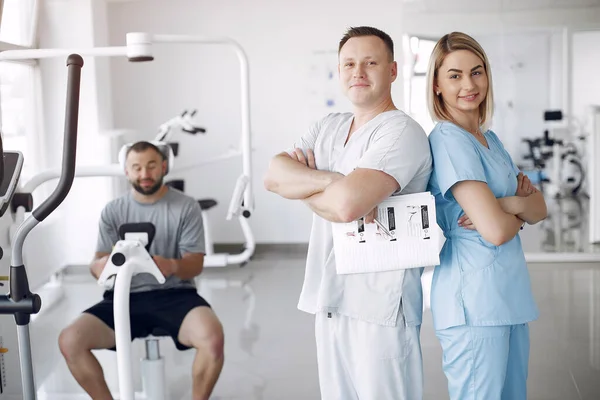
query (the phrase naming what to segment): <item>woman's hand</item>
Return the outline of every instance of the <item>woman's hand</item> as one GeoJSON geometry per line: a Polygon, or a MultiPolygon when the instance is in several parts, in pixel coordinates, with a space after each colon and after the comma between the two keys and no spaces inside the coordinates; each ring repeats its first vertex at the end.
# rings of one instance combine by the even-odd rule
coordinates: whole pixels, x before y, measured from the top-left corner
{"type": "Polygon", "coordinates": [[[466,229],[472,230],[476,230],[476,227],[466,214],[465,214],[459,218],[458,221],[458,225],[466,229]]]}
{"type": "Polygon", "coordinates": [[[518,182],[517,190],[515,196],[523,197],[527,197],[533,193],[535,193],[537,190],[531,182],[527,176],[520,172],[517,178],[518,182]]]}

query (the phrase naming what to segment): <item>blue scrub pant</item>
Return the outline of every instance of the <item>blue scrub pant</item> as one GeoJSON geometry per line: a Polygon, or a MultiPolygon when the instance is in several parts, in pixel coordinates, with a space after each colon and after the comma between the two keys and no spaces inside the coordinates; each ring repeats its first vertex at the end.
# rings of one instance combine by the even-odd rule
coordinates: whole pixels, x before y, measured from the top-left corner
{"type": "Polygon", "coordinates": [[[443,352],[443,369],[448,381],[450,400],[526,400],[527,396],[526,382],[528,375],[528,362],[530,346],[528,323],[519,325],[482,327],[476,326],[458,326],[436,331],[436,335],[440,341],[443,352]]]}

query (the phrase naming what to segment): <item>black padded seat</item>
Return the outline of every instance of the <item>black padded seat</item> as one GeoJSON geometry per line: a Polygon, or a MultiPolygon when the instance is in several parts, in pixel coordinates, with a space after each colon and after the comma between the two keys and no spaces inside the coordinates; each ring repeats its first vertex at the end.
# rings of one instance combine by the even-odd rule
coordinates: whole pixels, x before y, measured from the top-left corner
{"type": "Polygon", "coordinates": [[[197,201],[200,205],[202,210],[208,210],[218,204],[216,200],[212,199],[201,199],[197,201]]]}
{"type": "Polygon", "coordinates": [[[161,337],[170,336],[168,332],[168,331],[165,330],[160,328],[155,328],[151,331],[150,335],[156,337],[161,337]]]}

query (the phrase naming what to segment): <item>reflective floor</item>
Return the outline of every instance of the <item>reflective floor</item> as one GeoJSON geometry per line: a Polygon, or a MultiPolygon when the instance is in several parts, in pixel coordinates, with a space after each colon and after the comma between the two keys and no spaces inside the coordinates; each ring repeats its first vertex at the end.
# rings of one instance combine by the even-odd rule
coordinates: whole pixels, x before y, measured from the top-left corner
{"type": "MultiPolygon", "coordinates": [[[[244,268],[224,270],[209,269],[204,274],[200,291],[213,305],[224,325],[226,333],[226,364],[212,399],[319,399],[312,317],[295,309],[303,273],[303,258],[265,255],[256,259],[244,268]]],[[[534,400],[600,399],[600,266],[588,264],[573,266],[534,264],[531,268],[535,295],[541,309],[541,318],[531,325],[531,360],[528,398],[534,400]]],[[[71,398],[66,395],[80,391],[59,354],[56,343],[59,329],[100,296],[100,290],[86,273],[67,275],[64,279],[66,298],[54,308],[36,319],[32,333],[37,380],[44,392],[56,395],[39,398],[71,398]]],[[[422,332],[423,354],[426,373],[425,399],[447,399],[445,378],[440,367],[441,351],[432,330],[431,314],[426,313],[422,332]]],[[[161,341],[161,350],[165,356],[172,399],[190,399],[190,369],[193,351],[177,352],[169,339],[161,341]]],[[[116,358],[112,352],[98,351],[97,355],[101,361],[110,387],[116,389],[116,358]]],[[[135,341],[135,359],[140,359],[142,343],[135,341]]]]}

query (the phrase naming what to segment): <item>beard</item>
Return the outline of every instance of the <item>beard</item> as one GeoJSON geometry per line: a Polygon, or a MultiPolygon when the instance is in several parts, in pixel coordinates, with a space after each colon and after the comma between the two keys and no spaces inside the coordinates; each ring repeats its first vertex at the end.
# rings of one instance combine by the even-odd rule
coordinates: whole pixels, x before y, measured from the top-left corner
{"type": "Polygon", "coordinates": [[[163,177],[160,177],[152,186],[148,187],[142,187],[139,181],[134,182],[130,182],[133,188],[139,193],[143,195],[147,195],[149,196],[154,194],[162,187],[163,183],[163,177]]]}

